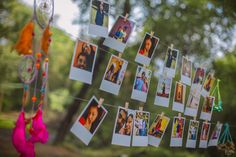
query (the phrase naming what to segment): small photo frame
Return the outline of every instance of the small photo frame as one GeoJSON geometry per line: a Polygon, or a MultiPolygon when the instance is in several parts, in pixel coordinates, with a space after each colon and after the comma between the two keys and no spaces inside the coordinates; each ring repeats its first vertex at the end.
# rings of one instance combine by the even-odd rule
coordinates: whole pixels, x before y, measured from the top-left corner
{"type": "Polygon", "coordinates": [[[72,59],[69,77],[70,79],[80,81],[88,84],[92,84],[92,79],[95,62],[97,51],[97,45],[92,44],[86,41],[80,40],[82,39],[77,39],[76,45],[74,51],[74,53],[72,59]]]}
{"type": "Polygon", "coordinates": [[[156,146],[154,147],[159,147],[161,141],[163,137],[170,120],[171,119],[165,116],[160,116],[162,115],[158,114],[155,119],[151,126],[150,126],[148,134],[148,141],[149,145],[156,146]]]}
{"type": "Polygon", "coordinates": [[[169,102],[171,91],[172,82],[172,78],[170,77],[168,77],[164,75],[160,75],[158,82],[156,95],[155,98],[154,104],[160,106],[165,107],[169,107],[169,102]]]}
{"type": "Polygon", "coordinates": [[[116,145],[125,146],[129,147],[131,144],[131,140],[132,132],[134,121],[134,114],[135,116],[134,110],[123,108],[125,107],[119,107],[118,110],[116,118],[116,122],[114,127],[112,139],[112,144],[116,145]]]}
{"type": "Polygon", "coordinates": [[[154,54],[156,48],[159,42],[159,38],[154,36],[150,36],[152,35],[148,33],[146,33],[143,39],[142,43],[139,48],[138,52],[136,56],[135,61],[141,64],[149,66],[147,65],[149,65],[152,58],[154,54]]]}
{"type": "Polygon", "coordinates": [[[173,103],[172,110],[180,112],[182,112],[183,114],[184,110],[185,99],[186,89],[186,85],[185,85],[180,82],[177,82],[176,80],[175,90],[173,99],[173,103]]]}
{"type": "Polygon", "coordinates": [[[134,28],[135,24],[136,23],[122,16],[119,16],[116,21],[111,30],[108,36],[108,38],[106,38],[103,44],[106,46],[111,48],[121,53],[123,53],[124,50],[127,42],[134,28]]]}
{"type": "Polygon", "coordinates": [[[132,146],[148,146],[148,135],[149,125],[150,113],[145,111],[143,111],[135,110],[135,114],[134,127],[133,131],[132,146]]]}
{"type": "Polygon", "coordinates": [[[186,105],[185,111],[184,114],[189,116],[196,117],[197,115],[199,105],[200,101],[200,98],[195,96],[194,94],[190,92],[186,105]]]}
{"type": "Polygon", "coordinates": [[[185,84],[191,86],[191,82],[192,68],[192,61],[185,57],[182,57],[182,61],[181,76],[181,81],[185,84]]]}
{"type": "Polygon", "coordinates": [[[114,55],[112,55],[109,61],[108,65],[104,74],[102,82],[100,86],[100,89],[107,92],[111,93],[115,95],[118,95],[120,88],[121,85],[123,81],[125,74],[125,73],[128,63],[127,61],[121,58],[114,55]]]}
{"type": "Polygon", "coordinates": [[[132,94],[131,95],[131,99],[137,100],[142,102],[146,102],[148,92],[151,78],[152,74],[152,71],[144,67],[140,66],[138,66],[136,72],[135,80],[133,86],[132,94]]]}
{"type": "Polygon", "coordinates": [[[88,33],[92,35],[96,35],[97,36],[106,38],[108,35],[109,16],[109,14],[110,4],[107,2],[103,0],[91,0],[90,11],[90,22],[89,26],[88,33]]]}
{"type": "Polygon", "coordinates": [[[88,103],[78,118],[73,125],[71,129],[71,132],[81,140],[84,144],[88,145],[92,138],[103,121],[107,114],[107,111],[103,106],[98,104],[98,101],[96,97],[94,96],[93,96],[88,103]]]}
{"type": "Polygon", "coordinates": [[[212,73],[208,73],[208,74],[205,80],[202,88],[201,95],[204,97],[209,96],[211,88],[213,87],[215,80],[214,74],[212,73]]]}
{"type": "Polygon", "coordinates": [[[200,119],[205,120],[211,121],[212,114],[213,110],[214,101],[215,97],[209,96],[207,96],[204,101],[204,103],[202,107],[202,110],[200,115],[200,119]]]}
{"type": "Polygon", "coordinates": [[[180,50],[172,49],[169,47],[168,46],[167,52],[165,57],[164,68],[164,72],[168,73],[167,74],[167,76],[172,77],[172,78],[175,77],[175,74],[177,66],[179,51],[180,50]]]}
{"type": "Polygon", "coordinates": [[[188,133],[187,137],[186,148],[196,148],[197,136],[198,135],[199,121],[194,120],[190,120],[189,125],[188,133]]]}
{"type": "Polygon", "coordinates": [[[182,147],[183,137],[184,130],[185,124],[185,118],[183,117],[177,117],[175,116],[173,120],[172,130],[171,137],[170,146],[173,147],[182,147]]]}
{"type": "Polygon", "coordinates": [[[191,88],[193,89],[191,90],[197,89],[195,90],[201,91],[202,86],[204,78],[205,78],[205,74],[206,72],[205,68],[198,67],[195,72],[194,77],[191,88]]]}
{"type": "Polygon", "coordinates": [[[220,135],[222,127],[223,126],[222,123],[220,123],[218,122],[215,127],[210,137],[210,139],[208,143],[208,147],[215,146],[219,145],[218,144],[218,142],[220,135]]]}
{"type": "Polygon", "coordinates": [[[199,148],[207,148],[208,144],[208,141],[210,129],[211,124],[207,122],[203,122],[200,136],[199,148]]]}

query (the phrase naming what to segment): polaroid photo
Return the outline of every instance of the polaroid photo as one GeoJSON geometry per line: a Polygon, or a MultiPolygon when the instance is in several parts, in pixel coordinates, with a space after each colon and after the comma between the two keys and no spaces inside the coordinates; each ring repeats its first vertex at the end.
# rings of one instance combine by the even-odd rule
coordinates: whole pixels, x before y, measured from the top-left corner
{"type": "Polygon", "coordinates": [[[122,16],[119,16],[116,21],[111,30],[108,36],[108,38],[106,38],[103,44],[104,45],[113,49],[121,53],[123,53],[124,50],[126,46],[126,44],[134,28],[135,24],[136,23],[128,19],[124,19],[126,18],[122,16]]]}
{"type": "Polygon", "coordinates": [[[146,33],[143,39],[143,41],[139,48],[138,52],[135,59],[136,62],[141,64],[149,66],[147,65],[149,65],[152,58],[154,54],[156,48],[159,42],[159,38],[154,36],[150,36],[152,35],[148,33],[146,33]]]}
{"type": "Polygon", "coordinates": [[[165,107],[169,107],[170,94],[171,94],[172,79],[171,77],[163,76],[165,75],[160,75],[158,82],[156,95],[155,98],[154,104],[160,106],[165,107]]]}
{"type": "Polygon", "coordinates": [[[173,103],[172,110],[180,112],[182,112],[183,114],[184,110],[185,99],[186,89],[186,85],[185,85],[180,82],[176,82],[174,95],[173,99],[173,103]]]}
{"type": "Polygon", "coordinates": [[[193,79],[191,88],[192,90],[196,90],[201,91],[202,86],[205,76],[206,71],[205,68],[202,68],[198,67],[195,72],[194,77],[193,79]]]}
{"type": "Polygon", "coordinates": [[[150,126],[148,134],[148,144],[156,147],[159,147],[161,141],[163,137],[170,120],[171,119],[165,116],[160,116],[162,115],[158,114],[155,119],[151,126],[150,126]]]}
{"type": "Polygon", "coordinates": [[[107,91],[105,92],[111,93],[115,95],[118,95],[119,91],[125,75],[125,73],[128,63],[127,61],[114,55],[112,55],[109,61],[108,65],[104,74],[102,82],[100,88],[100,90],[107,91]]]}
{"type": "Polygon", "coordinates": [[[212,113],[213,113],[213,109],[214,101],[215,97],[209,96],[207,96],[204,101],[204,103],[202,107],[202,110],[200,115],[200,119],[205,120],[211,121],[212,113]]]}
{"type": "Polygon", "coordinates": [[[197,136],[198,135],[199,121],[191,120],[190,119],[188,133],[187,137],[186,148],[196,148],[197,136]]]}
{"type": "Polygon", "coordinates": [[[213,73],[209,73],[206,78],[203,84],[202,91],[201,90],[201,95],[204,97],[209,96],[211,88],[213,87],[215,80],[215,78],[213,73]]]}
{"type": "Polygon", "coordinates": [[[185,118],[183,117],[177,117],[175,116],[173,120],[172,131],[171,136],[170,147],[182,147],[183,137],[184,130],[185,124],[185,118]]]}
{"type": "Polygon", "coordinates": [[[200,101],[200,97],[195,96],[194,94],[190,92],[186,105],[185,111],[184,114],[188,116],[196,117],[197,115],[200,101]]]}
{"type": "Polygon", "coordinates": [[[144,67],[140,66],[138,66],[136,72],[135,80],[133,86],[132,94],[131,95],[131,99],[137,100],[142,102],[146,102],[148,92],[151,78],[152,74],[152,71],[144,67]]]}
{"type": "Polygon", "coordinates": [[[74,53],[72,59],[70,71],[69,76],[70,79],[80,81],[88,84],[92,84],[93,71],[94,69],[95,62],[97,51],[97,45],[92,44],[88,42],[84,41],[80,39],[77,39],[76,45],[74,51],[74,53]]]}
{"type": "Polygon", "coordinates": [[[169,47],[168,46],[167,52],[165,57],[164,68],[164,72],[168,73],[167,74],[167,76],[172,77],[172,78],[175,77],[176,70],[178,61],[179,50],[173,49],[172,49],[169,47]]]}
{"type": "Polygon", "coordinates": [[[105,37],[104,38],[108,37],[108,33],[109,17],[109,12],[110,4],[107,2],[103,0],[91,0],[90,11],[90,22],[88,32],[89,34],[94,35],[101,37],[105,37]]]}
{"type": "Polygon", "coordinates": [[[207,148],[208,146],[208,141],[210,129],[211,124],[207,122],[203,122],[200,136],[199,148],[207,148]]]}
{"type": "Polygon", "coordinates": [[[133,131],[132,146],[148,146],[148,135],[149,125],[150,113],[145,111],[143,111],[135,110],[135,117],[134,122],[133,131]]]}
{"type": "Polygon", "coordinates": [[[191,82],[192,68],[192,64],[191,60],[187,59],[189,58],[183,57],[182,56],[182,61],[181,76],[181,81],[185,84],[191,86],[191,82]]]}
{"type": "Polygon", "coordinates": [[[223,124],[218,122],[215,127],[210,137],[210,139],[208,143],[208,147],[215,146],[219,145],[218,144],[218,139],[219,141],[221,131],[223,124]]]}
{"type": "Polygon", "coordinates": [[[70,131],[81,140],[84,144],[88,145],[92,138],[103,121],[107,114],[107,110],[101,105],[102,106],[99,106],[97,98],[94,96],[93,96],[88,103],[76,121],[73,125],[70,131]]]}
{"type": "Polygon", "coordinates": [[[116,122],[114,127],[112,139],[112,144],[116,145],[125,146],[129,147],[131,144],[132,131],[134,122],[134,114],[135,114],[134,110],[123,108],[125,107],[119,107],[118,110],[116,118],[116,122]]]}

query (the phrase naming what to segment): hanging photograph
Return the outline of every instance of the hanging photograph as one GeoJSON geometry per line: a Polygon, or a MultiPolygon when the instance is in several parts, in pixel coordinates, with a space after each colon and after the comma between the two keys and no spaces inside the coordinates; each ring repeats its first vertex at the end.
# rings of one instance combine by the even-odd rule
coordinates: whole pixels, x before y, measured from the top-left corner
{"type": "Polygon", "coordinates": [[[198,112],[198,109],[200,101],[200,97],[196,97],[193,93],[190,92],[189,95],[186,105],[186,106],[184,114],[189,116],[196,117],[198,112]]]}
{"type": "Polygon", "coordinates": [[[191,82],[192,68],[192,64],[191,60],[187,59],[186,57],[182,57],[182,61],[181,76],[181,81],[185,84],[191,86],[191,82]]]}
{"type": "Polygon", "coordinates": [[[74,51],[74,53],[72,59],[69,77],[70,79],[80,81],[88,84],[92,84],[92,79],[95,62],[97,51],[97,46],[88,42],[84,41],[80,39],[77,39],[76,45],[74,51]]]}
{"type": "Polygon", "coordinates": [[[137,100],[142,102],[146,102],[148,92],[151,78],[152,74],[152,71],[144,67],[138,66],[137,69],[134,83],[132,92],[131,97],[131,99],[137,100]]]}
{"type": "Polygon", "coordinates": [[[180,82],[176,82],[174,96],[172,110],[180,112],[184,112],[185,97],[186,91],[186,85],[185,85],[180,82]]]}
{"type": "Polygon", "coordinates": [[[170,146],[173,147],[182,147],[183,137],[184,130],[185,124],[185,118],[183,117],[177,117],[175,116],[173,120],[172,130],[171,137],[170,146]]]}
{"type": "Polygon", "coordinates": [[[92,35],[96,35],[97,36],[106,38],[108,36],[108,32],[109,16],[109,7],[110,7],[109,3],[103,0],[91,0],[90,13],[90,21],[88,33],[92,35]]]}
{"type": "Polygon", "coordinates": [[[202,86],[204,78],[205,78],[205,72],[206,72],[204,68],[202,68],[198,67],[195,72],[195,73],[192,84],[191,89],[192,90],[202,91],[201,90],[202,86]]]}
{"type": "Polygon", "coordinates": [[[168,107],[169,107],[169,102],[171,91],[172,82],[172,78],[162,75],[160,75],[158,82],[156,95],[155,98],[154,104],[159,106],[168,107]]]}
{"type": "Polygon", "coordinates": [[[120,88],[121,85],[123,81],[128,62],[123,59],[118,57],[114,55],[112,55],[110,59],[104,75],[103,78],[100,88],[102,90],[113,94],[118,95],[120,88]]]}
{"type": "Polygon", "coordinates": [[[150,113],[148,112],[136,110],[135,112],[134,127],[133,131],[132,146],[148,146],[148,135],[149,123],[150,113]]]}
{"type": "Polygon", "coordinates": [[[152,36],[148,33],[146,33],[144,37],[143,41],[139,48],[138,52],[136,56],[135,61],[141,64],[149,66],[147,65],[149,65],[152,58],[154,54],[156,48],[159,42],[159,38],[158,38],[154,36],[152,36]]]}
{"type": "Polygon", "coordinates": [[[211,124],[207,122],[203,122],[200,136],[199,148],[207,148],[208,144],[207,146],[208,142],[209,134],[210,130],[210,126],[211,124]]]}
{"type": "Polygon", "coordinates": [[[118,110],[117,114],[114,128],[113,133],[112,140],[112,144],[116,145],[125,146],[130,146],[131,144],[131,140],[132,132],[134,121],[134,110],[123,108],[125,107],[119,107],[118,110]]]}
{"type": "Polygon", "coordinates": [[[164,135],[166,129],[169,123],[169,118],[165,116],[160,116],[162,115],[158,114],[151,126],[150,126],[148,134],[148,144],[153,146],[157,147],[159,146],[162,139],[164,135]]]}
{"type": "Polygon", "coordinates": [[[200,115],[200,119],[205,120],[211,121],[211,120],[213,109],[214,100],[215,98],[211,96],[207,96],[204,101],[204,103],[202,107],[202,110],[200,115]]]}
{"type": "Polygon", "coordinates": [[[111,30],[108,36],[108,38],[106,38],[103,44],[106,46],[111,48],[121,53],[123,53],[124,50],[127,42],[134,28],[135,24],[134,22],[128,19],[124,19],[126,18],[122,16],[119,16],[116,21],[111,30]]]}
{"type": "Polygon", "coordinates": [[[213,87],[215,80],[213,73],[209,73],[206,78],[203,85],[202,89],[201,94],[203,97],[209,96],[211,88],[213,87]]]}
{"type": "Polygon", "coordinates": [[[107,110],[102,106],[103,105],[99,106],[97,98],[94,96],[93,96],[88,103],[76,121],[73,125],[71,129],[71,132],[81,140],[84,144],[88,145],[92,138],[96,132],[100,125],[103,121],[107,113],[107,110]]]}
{"type": "Polygon", "coordinates": [[[222,123],[220,123],[218,122],[215,127],[211,135],[208,143],[208,147],[213,146],[217,146],[218,144],[218,142],[220,135],[222,127],[223,126],[222,123]]]}
{"type": "Polygon", "coordinates": [[[164,72],[168,73],[167,74],[167,76],[172,77],[172,78],[176,76],[175,75],[178,59],[178,55],[179,51],[175,49],[170,49],[172,48],[168,47],[167,52],[165,57],[164,68],[164,72]]]}
{"type": "Polygon", "coordinates": [[[186,148],[196,148],[197,136],[198,135],[199,121],[191,120],[190,119],[188,133],[187,137],[186,148]]]}

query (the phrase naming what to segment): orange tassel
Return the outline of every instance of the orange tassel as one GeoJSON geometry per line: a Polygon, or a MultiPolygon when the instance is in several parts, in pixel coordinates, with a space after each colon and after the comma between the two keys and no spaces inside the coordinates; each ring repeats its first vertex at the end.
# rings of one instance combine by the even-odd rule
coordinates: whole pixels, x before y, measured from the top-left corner
{"type": "Polygon", "coordinates": [[[32,43],[34,32],[34,25],[33,21],[31,21],[27,23],[22,30],[20,34],[20,36],[15,46],[14,47],[20,56],[21,55],[28,55],[32,54],[32,43]]]}
{"type": "Polygon", "coordinates": [[[48,50],[50,45],[51,39],[52,32],[51,34],[50,30],[50,26],[48,25],[45,29],[43,33],[43,35],[41,39],[41,49],[47,56],[48,54],[48,50]]]}

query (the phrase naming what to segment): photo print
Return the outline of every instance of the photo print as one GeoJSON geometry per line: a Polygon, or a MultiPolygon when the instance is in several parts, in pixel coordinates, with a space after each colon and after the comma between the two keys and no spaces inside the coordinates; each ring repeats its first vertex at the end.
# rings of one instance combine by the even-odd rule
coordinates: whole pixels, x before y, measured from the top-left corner
{"type": "Polygon", "coordinates": [[[74,51],[74,53],[72,59],[69,77],[70,79],[80,81],[88,84],[92,84],[92,79],[95,62],[97,51],[97,46],[88,42],[84,41],[80,39],[77,39],[76,45],[74,51]]]}
{"type": "Polygon", "coordinates": [[[211,121],[211,120],[213,109],[214,100],[215,98],[211,96],[207,96],[204,101],[204,103],[202,107],[202,110],[200,115],[200,119],[205,120],[211,121]]]}
{"type": "Polygon", "coordinates": [[[205,77],[205,72],[206,72],[204,68],[202,68],[198,67],[195,72],[195,73],[192,84],[191,89],[192,90],[196,90],[200,92],[202,87],[203,81],[205,77]]]}
{"type": "Polygon", "coordinates": [[[167,52],[165,57],[165,61],[164,64],[165,64],[164,68],[164,72],[168,73],[167,74],[167,76],[172,77],[172,78],[175,77],[176,67],[177,67],[178,57],[179,51],[175,49],[170,49],[172,48],[168,47],[167,52]]]}
{"type": "Polygon", "coordinates": [[[177,117],[175,116],[173,120],[172,130],[171,137],[170,146],[173,147],[182,147],[183,137],[184,130],[185,124],[185,118],[183,117],[177,117]]]}
{"type": "Polygon", "coordinates": [[[180,112],[184,112],[185,97],[186,91],[186,85],[185,85],[180,82],[176,82],[174,95],[173,99],[174,97],[173,103],[172,110],[180,112]]]}
{"type": "Polygon", "coordinates": [[[181,81],[185,84],[191,86],[191,82],[192,68],[192,64],[191,60],[187,59],[189,58],[183,57],[182,56],[182,61],[181,76],[181,81]]]}
{"type": "Polygon", "coordinates": [[[148,146],[148,135],[149,123],[150,113],[148,112],[136,110],[135,111],[134,127],[133,131],[132,146],[148,146]]]}
{"type": "Polygon", "coordinates": [[[111,48],[121,53],[123,53],[124,50],[127,42],[134,28],[135,24],[134,22],[128,19],[124,19],[126,18],[122,16],[119,16],[116,21],[111,30],[108,36],[108,38],[106,38],[103,44],[106,46],[111,48]]]}
{"type": "Polygon", "coordinates": [[[93,96],[88,103],[78,118],[73,125],[71,129],[71,132],[81,140],[84,144],[88,145],[92,138],[96,132],[100,125],[103,121],[107,113],[107,110],[101,105],[99,105],[97,98],[94,96],[93,96]]]}
{"type": "Polygon", "coordinates": [[[220,135],[222,127],[223,126],[222,123],[220,123],[218,122],[215,127],[210,137],[210,139],[208,143],[208,147],[213,146],[217,146],[218,144],[218,142],[220,135]]]}
{"type": "Polygon", "coordinates": [[[155,98],[154,104],[159,106],[168,107],[169,107],[169,102],[171,91],[172,82],[172,78],[170,77],[168,77],[164,75],[160,75],[158,82],[156,95],[155,98]]]}
{"type": "Polygon", "coordinates": [[[210,126],[211,124],[207,122],[203,122],[200,136],[199,148],[207,148],[208,144],[207,146],[208,142],[209,134],[210,130],[210,126]]]}
{"type": "Polygon", "coordinates": [[[194,120],[190,120],[189,125],[188,133],[187,137],[186,148],[196,148],[197,136],[198,135],[199,121],[194,120]]]}
{"type": "Polygon", "coordinates": [[[210,90],[211,90],[213,86],[215,81],[214,74],[213,73],[209,73],[206,78],[203,85],[202,89],[201,94],[203,97],[209,96],[210,92],[210,90]]]}
{"type": "Polygon", "coordinates": [[[159,38],[158,38],[154,36],[150,36],[152,35],[148,33],[146,33],[142,42],[142,43],[139,48],[138,52],[136,56],[135,61],[141,64],[149,66],[147,65],[149,65],[152,58],[154,54],[156,48],[159,42],[159,38]]]}
{"type": "Polygon", "coordinates": [[[125,107],[119,107],[118,110],[116,118],[116,120],[113,132],[112,140],[112,144],[116,145],[125,146],[130,146],[131,144],[131,140],[132,132],[134,121],[134,110],[123,108],[125,107]]]}
{"type": "Polygon", "coordinates": [[[115,95],[118,95],[120,88],[121,85],[123,81],[128,62],[125,60],[114,55],[112,55],[110,59],[104,75],[103,78],[100,88],[102,90],[111,93],[115,95]]]}
{"type": "Polygon", "coordinates": [[[108,32],[109,16],[109,7],[110,7],[109,3],[103,0],[91,0],[90,19],[89,29],[88,33],[92,35],[96,35],[97,36],[106,38],[108,36],[108,32]]]}
{"type": "Polygon", "coordinates": [[[185,111],[184,114],[189,116],[196,117],[197,115],[200,101],[200,97],[196,96],[191,92],[190,91],[189,95],[186,105],[185,111]]]}
{"type": "Polygon", "coordinates": [[[152,74],[152,71],[144,67],[140,66],[138,66],[137,69],[134,83],[132,92],[131,97],[131,99],[138,100],[142,102],[146,102],[148,92],[151,78],[152,74]]]}
{"type": "Polygon", "coordinates": [[[150,126],[148,134],[148,144],[153,146],[157,147],[159,146],[161,141],[163,137],[170,120],[171,119],[165,116],[161,116],[163,115],[158,114],[151,126],[150,126]]]}

